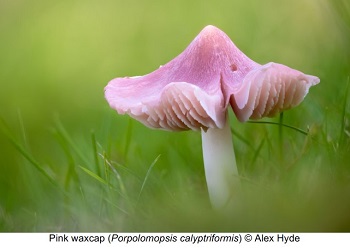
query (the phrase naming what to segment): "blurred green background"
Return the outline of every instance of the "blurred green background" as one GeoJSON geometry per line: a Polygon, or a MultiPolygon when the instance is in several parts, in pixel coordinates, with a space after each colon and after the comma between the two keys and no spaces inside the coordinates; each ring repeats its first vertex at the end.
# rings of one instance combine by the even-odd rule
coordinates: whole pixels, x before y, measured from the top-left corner
{"type": "Polygon", "coordinates": [[[207,1],[150,1],[122,0],[86,1],[0,0],[0,128],[0,231],[242,231],[350,231],[350,124],[349,93],[350,59],[350,5],[348,1],[313,0],[307,1],[252,0],[244,1],[223,0],[207,1]],[[231,117],[238,166],[242,179],[242,192],[237,198],[237,206],[226,213],[213,212],[209,206],[202,163],[200,134],[193,132],[173,133],[148,129],[126,116],[118,116],[105,102],[103,88],[114,77],[141,75],[151,72],[180,53],[207,24],[215,25],[226,32],[241,50],[258,63],[277,62],[321,78],[321,83],[312,89],[302,104],[294,109],[284,113],[284,123],[309,131],[307,136],[284,127],[281,134],[277,126],[261,124],[241,123],[231,117]],[[276,156],[280,151],[284,152],[284,156],[276,156]]]}

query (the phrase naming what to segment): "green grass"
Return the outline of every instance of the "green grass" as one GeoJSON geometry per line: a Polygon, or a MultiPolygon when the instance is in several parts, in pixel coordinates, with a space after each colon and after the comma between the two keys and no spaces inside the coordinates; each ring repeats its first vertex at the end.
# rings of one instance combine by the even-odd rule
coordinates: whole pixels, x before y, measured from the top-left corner
{"type": "Polygon", "coordinates": [[[253,232],[350,231],[350,92],[349,7],[346,1],[295,1],[287,7],[277,1],[214,1],[210,3],[181,1],[168,3],[157,1],[153,4],[131,2],[126,5],[119,1],[61,2],[55,5],[39,0],[34,0],[30,7],[24,0],[15,4],[0,2],[0,32],[4,34],[0,42],[0,81],[2,89],[0,93],[0,231],[12,232],[105,231],[204,231],[253,232]],[[232,135],[242,185],[233,208],[223,213],[214,212],[211,208],[205,182],[201,149],[200,133],[192,132],[174,133],[149,129],[126,116],[119,116],[109,108],[103,97],[103,88],[110,79],[119,76],[146,74],[180,53],[206,24],[216,25],[225,31],[242,50],[260,63],[276,61],[320,77],[321,83],[313,88],[301,105],[272,119],[264,119],[258,122],[239,123],[230,112],[232,135]]]}

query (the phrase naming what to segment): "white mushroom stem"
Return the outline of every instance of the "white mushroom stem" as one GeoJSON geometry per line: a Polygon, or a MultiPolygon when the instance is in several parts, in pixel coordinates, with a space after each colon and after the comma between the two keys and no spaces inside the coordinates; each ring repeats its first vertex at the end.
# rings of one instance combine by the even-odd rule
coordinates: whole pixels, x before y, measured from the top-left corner
{"type": "Polygon", "coordinates": [[[232,196],[233,191],[237,188],[239,181],[234,151],[233,147],[232,138],[228,115],[227,116],[225,125],[222,129],[214,128],[209,128],[206,132],[202,129],[202,144],[204,164],[206,178],[209,195],[212,206],[216,209],[222,209],[228,204],[232,196]]]}

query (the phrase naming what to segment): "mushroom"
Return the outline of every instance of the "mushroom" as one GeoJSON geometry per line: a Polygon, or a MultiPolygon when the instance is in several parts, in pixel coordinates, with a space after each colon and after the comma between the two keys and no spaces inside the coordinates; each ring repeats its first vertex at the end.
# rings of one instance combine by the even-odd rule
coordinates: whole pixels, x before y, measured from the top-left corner
{"type": "Polygon", "coordinates": [[[243,122],[249,119],[258,119],[266,116],[271,117],[280,112],[298,105],[305,97],[310,87],[319,83],[319,79],[314,76],[304,74],[281,64],[271,63],[260,65],[249,58],[239,50],[225,33],[216,27],[209,25],[204,28],[183,52],[163,66],[145,76],[116,78],[110,81],[105,88],[105,96],[111,108],[115,109],[120,114],[127,114],[150,128],[172,131],[195,130],[201,131],[204,166],[210,201],[215,209],[225,208],[230,200],[232,194],[239,184],[239,180],[232,141],[231,132],[228,115],[228,108],[230,104],[239,121],[243,122]]]}

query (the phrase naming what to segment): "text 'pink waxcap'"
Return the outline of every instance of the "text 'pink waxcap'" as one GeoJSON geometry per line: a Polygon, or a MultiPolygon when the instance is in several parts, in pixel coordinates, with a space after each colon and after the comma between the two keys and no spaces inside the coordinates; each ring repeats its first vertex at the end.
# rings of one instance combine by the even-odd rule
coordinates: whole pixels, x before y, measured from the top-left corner
{"type": "Polygon", "coordinates": [[[270,117],[284,110],[298,105],[304,98],[308,92],[309,88],[320,82],[317,77],[307,75],[283,65],[274,63],[261,65],[250,59],[238,49],[224,32],[213,26],[206,26],[182,53],[160,68],[144,76],[117,78],[109,82],[105,89],[105,97],[112,108],[116,109],[119,114],[127,114],[149,127],[177,131],[190,129],[195,130],[214,128],[221,128],[225,125],[226,111],[230,103],[238,119],[242,121],[261,118],[266,116],[270,117]]]}

